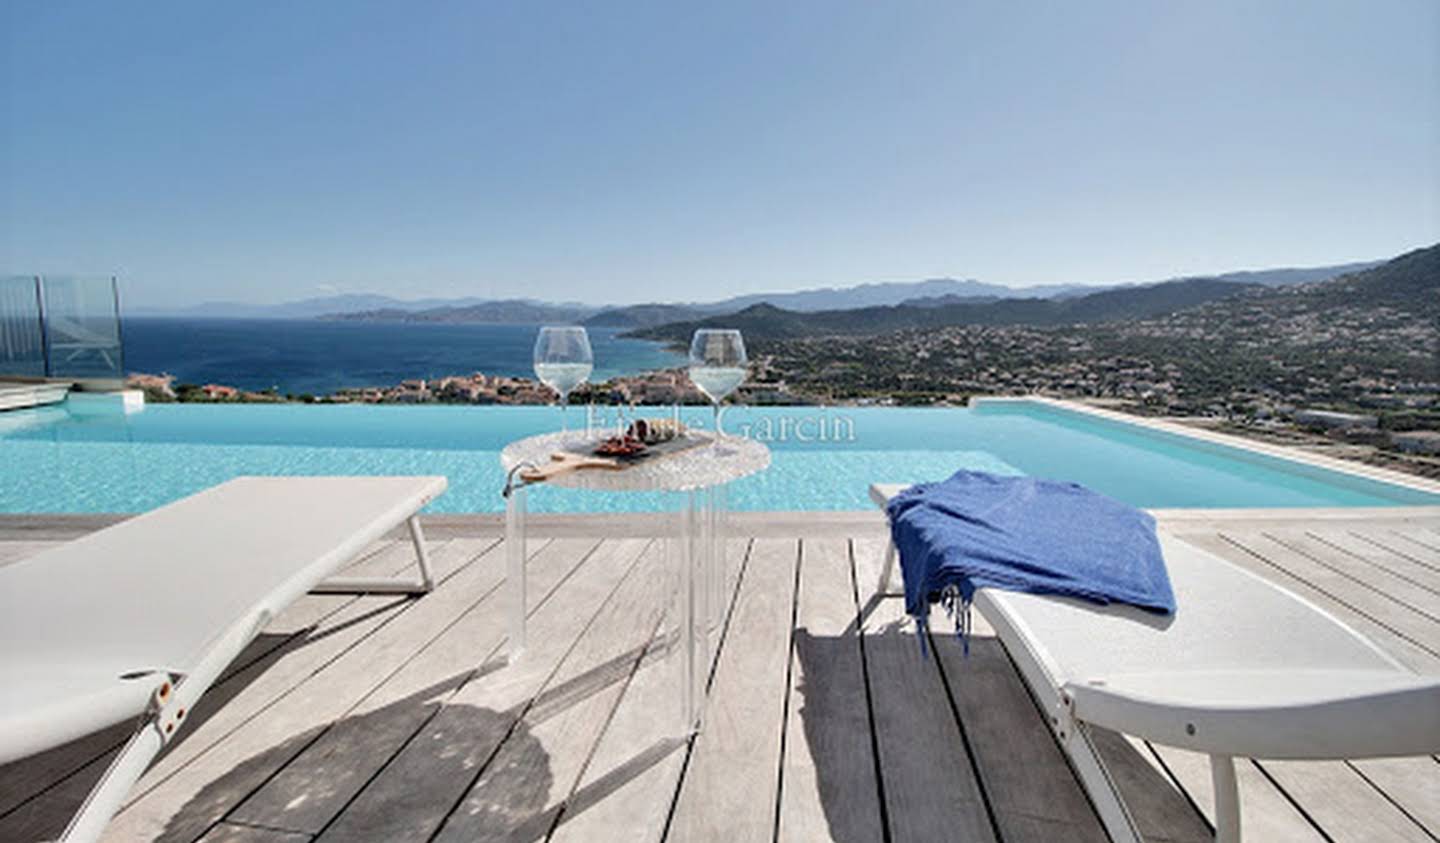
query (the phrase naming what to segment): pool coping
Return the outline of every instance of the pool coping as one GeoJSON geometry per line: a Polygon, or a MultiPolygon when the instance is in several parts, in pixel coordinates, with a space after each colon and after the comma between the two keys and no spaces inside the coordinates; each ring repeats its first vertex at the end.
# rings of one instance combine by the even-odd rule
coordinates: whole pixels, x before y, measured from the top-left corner
{"type": "MultiPolygon", "coordinates": [[[[1343,459],[1310,453],[1295,447],[1258,442],[1237,435],[1200,429],[1161,419],[1138,416],[1071,401],[1041,396],[978,396],[971,399],[971,404],[1034,404],[1102,419],[1114,423],[1146,428],[1171,435],[1250,452],[1276,459],[1287,461],[1426,493],[1440,495],[1440,481],[1343,459]]],[[[1192,511],[1214,511],[1196,508],[1192,511]]]]}
{"type": "MultiPolygon", "coordinates": [[[[1161,529],[1184,530],[1199,526],[1223,524],[1235,527],[1316,528],[1331,527],[1341,529],[1356,523],[1422,524],[1440,529],[1440,506],[1390,506],[1384,507],[1229,509],[1148,509],[1161,529]]],[[[876,529],[876,539],[882,538],[886,523],[881,509],[873,508],[865,510],[776,511],[744,511],[731,513],[728,518],[730,534],[737,537],[820,537],[833,535],[837,529],[876,529]]],[[[533,535],[550,538],[654,537],[674,528],[663,513],[534,513],[528,516],[527,530],[533,535]]],[[[68,541],[135,516],[129,513],[89,514],[52,513],[48,514],[0,514],[0,541],[68,541]]],[[[421,514],[421,521],[428,539],[436,541],[468,537],[501,538],[504,531],[504,515],[493,513],[449,514],[421,514]]],[[[389,538],[404,539],[402,528],[397,528],[389,538]]]]}

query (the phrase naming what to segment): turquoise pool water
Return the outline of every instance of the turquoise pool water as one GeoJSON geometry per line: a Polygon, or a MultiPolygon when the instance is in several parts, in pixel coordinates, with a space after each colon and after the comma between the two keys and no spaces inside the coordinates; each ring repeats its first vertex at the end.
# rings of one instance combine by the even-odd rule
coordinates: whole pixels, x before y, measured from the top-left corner
{"type": "MultiPolygon", "coordinates": [[[[726,430],[765,440],[773,450],[773,467],[732,487],[730,505],[741,510],[852,510],[869,508],[868,483],[937,480],[962,467],[1073,480],[1140,507],[1276,507],[1440,505],[1440,496],[1035,404],[1010,402],[960,409],[838,408],[734,408],[726,413],[726,430]]],[[[64,406],[0,414],[0,512],[135,512],[149,509],[240,474],[445,474],[451,490],[430,508],[438,512],[501,512],[499,450],[515,438],[559,428],[559,409],[547,407],[152,405],[132,415],[76,415],[64,406]]],[[[651,498],[537,488],[530,503],[538,511],[617,511],[646,509],[657,505],[651,498]]],[[[702,425],[710,415],[699,407],[686,416],[702,425]]],[[[571,407],[571,424],[583,423],[584,409],[571,407]]]]}

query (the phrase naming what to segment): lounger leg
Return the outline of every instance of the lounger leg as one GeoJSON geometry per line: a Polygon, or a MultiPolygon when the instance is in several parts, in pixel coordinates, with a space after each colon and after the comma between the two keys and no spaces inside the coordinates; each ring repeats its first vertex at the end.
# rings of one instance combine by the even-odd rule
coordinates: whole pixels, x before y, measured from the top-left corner
{"type": "Polygon", "coordinates": [[[1241,821],[1240,817],[1238,784],[1233,757],[1221,755],[1210,755],[1213,788],[1215,796],[1215,809],[1216,843],[1241,843],[1241,821]]]}
{"type": "Polygon", "coordinates": [[[79,843],[98,840],[108,822],[119,809],[126,796],[164,745],[152,715],[130,739],[122,750],[113,760],[100,780],[88,795],[79,812],[73,817],[60,839],[66,843],[79,843]]]}
{"type": "Polygon", "coordinates": [[[416,554],[416,562],[420,572],[420,580],[399,579],[382,577],[339,577],[326,580],[311,589],[311,594],[390,594],[423,595],[433,590],[434,582],[428,554],[425,547],[423,535],[417,515],[412,515],[406,523],[416,554]]]}
{"type": "Polygon", "coordinates": [[[1060,742],[1113,843],[1142,843],[1143,839],[1131,814],[1120,795],[1116,785],[1091,736],[1089,727],[1082,723],[1075,723],[1072,729],[1059,736],[1060,742]]]}
{"type": "Polygon", "coordinates": [[[417,565],[421,574],[421,583],[426,593],[434,589],[434,580],[421,526],[417,515],[412,515],[407,521],[407,527],[415,550],[417,565]]]}
{"type": "Polygon", "coordinates": [[[1059,745],[1066,754],[1077,776],[1090,799],[1112,843],[1144,843],[1136,821],[1126,805],[1097,745],[1091,726],[1075,718],[1068,697],[1056,688],[1025,640],[1002,614],[986,612],[984,600],[978,600],[979,609],[991,624],[1033,695],[1041,714],[1049,721],[1059,745]]]}
{"type": "Polygon", "coordinates": [[[186,717],[223,671],[270,620],[273,614],[268,610],[262,610],[235,623],[213,643],[191,673],[180,678],[167,674],[156,674],[157,683],[153,691],[151,707],[143,722],[112,762],[69,824],[61,839],[67,843],[88,843],[99,839],[109,821],[119,809],[126,796],[166,743],[180,733],[186,724],[186,717]]]}
{"type": "Polygon", "coordinates": [[[897,555],[897,551],[893,541],[888,541],[876,594],[883,597],[888,594],[893,575],[897,555]]]}

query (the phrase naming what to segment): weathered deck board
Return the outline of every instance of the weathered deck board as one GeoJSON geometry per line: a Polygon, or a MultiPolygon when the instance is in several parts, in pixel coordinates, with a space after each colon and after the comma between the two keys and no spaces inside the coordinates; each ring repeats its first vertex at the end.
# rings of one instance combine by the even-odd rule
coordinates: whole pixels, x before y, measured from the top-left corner
{"type": "Polygon", "coordinates": [[[790,659],[792,620],[799,542],[792,539],[760,539],[754,543],[738,596],[729,632],[715,669],[714,684],[705,712],[702,731],[694,740],[666,838],[675,841],[770,841],[774,832],[780,774],[787,671],[790,659]]]}
{"type": "MultiPolygon", "coordinates": [[[[691,743],[674,735],[677,677],[664,640],[646,632],[668,583],[652,566],[658,556],[635,522],[598,524],[588,540],[584,518],[555,519],[555,541],[532,547],[532,649],[518,665],[505,665],[497,525],[452,519],[431,544],[443,583],[423,599],[305,597],[274,621],[203,702],[182,739],[150,771],[106,839],[296,843],[319,832],[325,840],[486,839],[645,840],[682,840],[920,839],[1101,840],[1098,821],[1004,651],[979,622],[968,660],[938,625],[930,660],[921,660],[896,598],[872,601],[885,534],[881,523],[854,517],[807,525],[791,513],[771,524],[750,513],[731,547],[735,599],[717,659],[705,729],[691,743]]],[[[1161,525],[1324,606],[1417,669],[1439,673],[1440,509],[1361,518],[1281,512],[1208,521],[1192,512],[1161,525]]],[[[1247,840],[1440,840],[1440,761],[1423,757],[1348,762],[1241,762],[1240,771],[1247,840]]],[[[1202,756],[1102,732],[1102,751],[1148,841],[1202,841],[1211,800],[1208,761],[1202,756]]],[[[123,727],[0,769],[0,840],[27,840],[55,834],[103,767],[123,727]]],[[[409,565],[408,546],[389,539],[358,563],[357,573],[392,574],[409,565]]],[[[48,546],[36,530],[8,534],[0,523],[0,560],[21,558],[48,546]]],[[[90,528],[40,524],[46,530],[90,528]]]]}
{"type": "Polygon", "coordinates": [[[849,543],[844,538],[811,540],[803,543],[796,613],[778,831],[778,841],[870,841],[883,839],[880,808],[859,639],[849,543]]]}
{"type": "MultiPolygon", "coordinates": [[[[672,724],[678,708],[676,665],[665,662],[658,649],[645,659],[629,684],[599,742],[575,795],[569,800],[551,839],[555,843],[582,843],[587,841],[619,839],[648,843],[662,839],[685,766],[690,744],[689,738],[676,738],[672,724]]],[[[728,557],[730,608],[733,612],[737,581],[743,578],[752,544],[747,538],[729,542],[728,557]]],[[[725,651],[722,637],[719,650],[725,651]]]]}
{"type": "Polygon", "coordinates": [[[997,638],[973,634],[968,657],[955,636],[939,630],[930,638],[949,693],[963,723],[983,782],[989,795],[1003,839],[1015,843],[1059,839],[1105,843],[1106,835],[1080,785],[997,638]]]}
{"type": "MultiPolygon", "coordinates": [[[[595,745],[646,648],[653,639],[668,596],[663,569],[663,554],[654,542],[637,562],[632,563],[608,600],[598,601],[596,611],[538,697],[533,701],[498,752],[435,837],[439,841],[479,841],[504,840],[519,843],[545,839],[558,818],[564,802],[570,798],[595,745]]],[[[536,623],[537,635],[565,634],[536,623]]]]}
{"type": "Polygon", "coordinates": [[[1389,542],[1395,549],[1368,541],[1372,536],[1365,534],[1358,535],[1347,531],[1325,530],[1310,530],[1305,534],[1315,541],[1334,548],[1341,552],[1361,559],[1396,576],[1414,583],[1440,594],[1440,566],[1431,566],[1423,562],[1414,554],[1407,553],[1403,545],[1393,541],[1389,542]]]}
{"type": "Polygon", "coordinates": [[[1213,831],[1177,778],[1162,763],[1152,748],[1142,740],[1101,729],[1092,729],[1091,739],[1123,799],[1140,833],[1148,843],[1210,843],[1213,839],[1213,831]]]}
{"type": "Polygon", "coordinates": [[[1354,768],[1342,761],[1306,762],[1287,762],[1265,761],[1259,765],[1290,797],[1304,807],[1316,823],[1332,838],[1429,843],[1433,840],[1423,827],[1362,778],[1354,768]]]}
{"type": "Polygon", "coordinates": [[[308,835],[227,822],[221,822],[213,827],[200,841],[200,843],[305,843],[311,839],[308,835]]]}
{"type": "MultiPolygon", "coordinates": [[[[1236,769],[1241,795],[1241,817],[1246,839],[1261,841],[1324,841],[1325,837],[1251,761],[1236,758],[1236,769]]],[[[1213,826],[1214,819],[1214,797],[1209,759],[1205,754],[1152,744],[1152,749],[1166,768],[1184,788],[1188,796],[1213,826]]]]}
{"type": "Polygon", "coordinates": [[[1432,837],[1440,840],[1440,765],[1431,757],[1373,759],[1350,762],[1352,766],[1399,807],[1429,832],[1432,837]]]}
{"type": "MultiPolygon", "coordinates": [[[[522,661],[489,672],[451,694],[421,729],[368,785],[338,818],[325,828],[318,839],[349,840],[372,835],[383,840],[425,840],[431,837],[471,787],[575,641],[604,598],[634,562],[644,542],[609,542],[599,545],[582,539],[557,539],[531,561],[530,623],[551,633],[533,637],[522,661]]],[[[488,658],[483,645],[475,658],[488,658]]]]}
{"type": "Polygon", "coordinates": [[[1381,547],[1393,553],[1402,555],[1434,570],[1440,570],[1440,535],[1433,531],[1404,530],[1391,529],[1380,531],[1369,531],[1356,537],[1376,546],[1381,547]]]}
{"type": "Polygon", "coordinates": [[[472,677],[483,665],[472,660],[478,655],[489,656],[502,637],[498,591],[502,578],[500,559],[488,540],[454,540],[475,543],[474,550],[492,550],[447,582],[445,594],[460,612],[432,612],[433,630],[418,630],[417,637],[430,636],[418,653],[362,698],[337,722],[286,764],[284,768],[226,816],[240,823],[318,834],[390,757],[396,753],[432,712],[429,700],[444,697],[472,677]],[[304,799],[296,800],[295,793],[304,793],[304,799]]]}
{"type": "Polygon", "coordinates": [[[891,840],[899,842],[947,839],[983,841],[996,839],[984,797],[934,659],[921,656],[913,624],[906,621],[900,600],[888,599],[881,602],[864,622],[864,647],[880,762],[880,773],[884,783],[891,840]],[[935,788],[937,776],[943,777],[946,787],[935,788]]]}
{"type": "MultiPolygon", "coordinates": [[[[1368,559],[1358,558],[1331,545],[1316,541],[1305,535],[1281,533],[1265,533],[1264,538],[1335,572],[1354,583],[1422,616],[1434,624],[1440,624],[1440,594],[1412,578],[1398,574],[1392,567],[1379,567],[1368,559]]],[[[1424,641],[1427,636],[1422,632],[1417,636],[1424,641]]]]}

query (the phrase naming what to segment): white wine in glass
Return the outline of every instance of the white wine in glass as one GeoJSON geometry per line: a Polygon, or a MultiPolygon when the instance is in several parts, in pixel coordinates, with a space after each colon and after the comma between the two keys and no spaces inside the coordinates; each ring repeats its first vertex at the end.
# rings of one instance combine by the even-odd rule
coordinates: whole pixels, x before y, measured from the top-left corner
{"type": "Polygon", "coordinates": [[[740,331],[728,329],[699,329],[693,336],[689,354],[689,375],[693,383],[711,400],[714,411],[716,441],[723,435],[720,425],[720,403],[746,379],[748,360],[740,331]]]}
{"type": "Polygon", "coordinates": [[[562,430],[568,433],[568,418],[565,410],[570,392],[587,381],[593,370],[593,354],[585,328],[576,326],[544,326],[538,333],[533,355],[534,372],[540,381],[558,394],[562,411],[562,430]]]}

